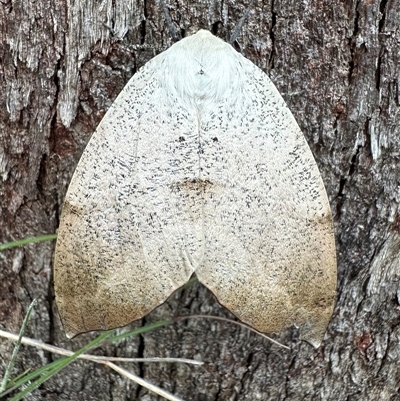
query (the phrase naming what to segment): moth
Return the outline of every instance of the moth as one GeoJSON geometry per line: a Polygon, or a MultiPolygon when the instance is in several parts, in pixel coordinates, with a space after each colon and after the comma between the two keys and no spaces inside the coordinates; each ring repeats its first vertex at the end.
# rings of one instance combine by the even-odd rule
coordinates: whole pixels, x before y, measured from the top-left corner
{"type": "Polygon", "coordinates": [[[279,332],[292,325],[299,327],[301,337],[315,346],[320,344],[333,310],[336,286],[336,255],[331,211],[321,176],[304,136],[280,94],[265,73],[223,41],[200,29],[195,35],[185,38],[151,60],[134,75],[111,106],[88,143],[73,176],[64,203],[56,248],[54,274],[56,300],[63,325],[69,338],[82,332],[120,327],[142,317],[162,303],[195,273],[202,284],[212,291],[220,303],[241,320],[261,332],[279,332]]]}

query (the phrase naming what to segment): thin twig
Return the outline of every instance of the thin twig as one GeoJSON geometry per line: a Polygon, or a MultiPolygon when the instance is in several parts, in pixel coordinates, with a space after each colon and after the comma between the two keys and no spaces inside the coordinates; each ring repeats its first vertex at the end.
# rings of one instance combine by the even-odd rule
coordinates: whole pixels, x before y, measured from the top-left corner
{"type": "Polygon", "coordinates": [[[249,330],[265,338],[275,344],[285,349],[290,350],[290,347],[287,346],[282,344],[275,340],[245,324],[234,320],[222,317],[206,315],[188,315],[186,316],[181,316],[174,318],[175,322],[177,322],[181,320],[195,318],[202,318],[215,320],[232,323],[249,330]]]}
{"type": "Polygon", "coordinates": [[[122,375],[137,383],[141,386],[146,388],[151,391],[163,397],[168,400],[173,401],[183,401],[183,400],[160,388],[147,381],[140,377],[135,375],[116,365],[111,362],[103,362],[103,363],[122,375]]]}
{"type": "MultiPolygon", "coordinates": [[[[190,359],[178,358],[161,358],[157,357],[147,358],[130,358],[112,357],[98,356],[86,354],[82,354],[77,357],[83,359],[90,360],[96,362],[106,362],[110,361],[125,362],[174,362],[191,364],[196,365],[203,365],[204,363],[200,361],[190,359]]],[[[21,342],[22,344],[37,347],[53,353],[68,356],[72,355],[75,352],[47,344],[37,340],[26,337],[22,337],[21,342]]],[[[13,341],[18,341],[18,335],[1,330],[0,331],[0,337],[3,337],[13,341]]]]}

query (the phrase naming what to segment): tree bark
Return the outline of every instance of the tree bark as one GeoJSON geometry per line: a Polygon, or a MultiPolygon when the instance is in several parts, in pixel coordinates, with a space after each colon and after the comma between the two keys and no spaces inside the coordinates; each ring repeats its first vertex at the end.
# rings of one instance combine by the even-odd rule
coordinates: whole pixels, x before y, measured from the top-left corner
{"type": "MultiPolygon", "coordinates": [[[[274,337],[292,348],[287,351],[248,331],[228,324],[202,319],[190,320],[100,349],[99,353],[124,356],[169,356],[201,359],[207,364],[202,368],[173,364],[144,364],[127,367],[137,374],[187,400],[400,400],[400,261],[400,217],[398,206],[400,199],[400,110],[399,106],[400,2],[393,0],[326,0],[303,2],[292,0],[255,0],[250,9],[249,18],[234,46],[267,73],[280,91],[303,131],[313,152],[325,183],[334,216],[338,257],[338,291],[336,308],[322,346],[318,350],[298,340],[294,327],[274,337]]],[[[128,79],[149,59],[173,44],[161,2],[127,0],[98,2],[91,0],[72,1],[46,0],[25,3],[3,0],[0,4],[0,102],[0,243],[57,231],[63,198],[76,164],[91,134],[128,79]]],[[[69,341],[64,335],[54,303],[52,280],[53,243],[42,243],[0,252],[0,326],[17,333],[30,300],[39,300],[26,335],[74,349],[86,343],[92,334],[83,335],[69,341]]],[[[80,360],[43,385],[26,399],[111,400],[155,400],[159,398],[102,366],[80,360]]],[[[247,3],[204,0],[200,2],[174,2],[167,7],[178,32],[186,35],[204,27],[226,40],[245,12],[247,3]]],[[[177,315],[196,314],[230,315],[205,288],[198,284],[173,294],[170,300],[132,327],[177,315]]],[[[55,356],[25,346],[18,359],[14,374],[51,362],[55,356]]],[[[3,372],[12,350],[12,343],[0,340],[0,371],[3,372]]]]}

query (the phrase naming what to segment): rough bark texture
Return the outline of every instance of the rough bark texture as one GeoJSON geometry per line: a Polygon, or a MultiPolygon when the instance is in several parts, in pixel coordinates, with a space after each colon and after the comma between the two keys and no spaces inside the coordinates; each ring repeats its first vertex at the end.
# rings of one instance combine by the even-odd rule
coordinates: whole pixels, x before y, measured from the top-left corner
{"type": "MultiPolygon", "coordinates": [[[[295,328],[275,337],[292,347],[291,351],[283,350],[245,329],[201,319],[191,320],[101,349],[98,353],[126,356],[168,356],[197,358],[207,362],[203,368],[172,364],[143,364],[129,369],[187,400],[400,400],[400,262],[400,215],[398,210],[400,174],[400,110],[399,106],[400,2],[393,0],[336,0],[306,1],[256,0],[236,45],[241,52],[268,73],[284,97],[308,140],[324,179],[335,219],[339,266],[337,305],[323,344],[319,350],[297,340],[295,328]]],[[[110,105],[132,74],[153,56],[172,44],[161,3],[135,1],[51,0],[20,2],[5,0],[0,3],[0,207],[0,242],[55,232],[58,226],[61,204],[75,166],[91,134],[110,105]]],[[[69,342],[64,336],[53,301],[52,278],[53,243],[42,243],[0,253],[0,327],[17,333],[28,305],[33,298],[40,300],[27,331],[29,336],[75,349],[93,336],[85,334],[69,342]]],[[[160,399],[102,366],[78,361],[25,399],[32,400],[154,400],[160,399]]],[[[226,39],[245,11],[246,3],[205,1],[199,3],[175,1],[169,5],[170,15],[179,32],[190,33],[204,27],[226,39]]],[[[204,287],[196,285],[173,295],[169,301],[136,325],[175,315],[203,313],[229,316],[204,287]]],[[[14,373],[40,366],[54,359],[51,354],[24,346],[14,373]]],[[[0,373],[3,369],[13,347],[9,342],[0,339],[0,373]]]]}

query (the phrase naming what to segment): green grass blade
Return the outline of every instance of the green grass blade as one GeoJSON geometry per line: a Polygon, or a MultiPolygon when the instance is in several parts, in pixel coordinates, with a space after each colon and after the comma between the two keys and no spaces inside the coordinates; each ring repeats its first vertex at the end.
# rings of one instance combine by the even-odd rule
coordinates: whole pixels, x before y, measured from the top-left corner
{"type": "Polygon", "coordinates": [[[13,351],[10,361],[6,369],[2,382],[0,386],[0,394],[4,391],[8,382],[8,378],[13,368],[16,358],[18,354],[21,343],[21,341],[26,329],[31,313],[37,302],[35,298],[31,303],[24,318],[20,331],[18,339],[13,351]]]}
{"type": "Polygon", "coordinates": [[[114,342],[132,336],[138,335],[162,327],[175,323],[173,320],[164,320],[141,327],[119,335],[112,336],[115,330],[103,333],[91,342],[72,355],[67,357],[63,357],[50,363],[45,366],[10,381],[4,393],[0,393],[0,397],[7,395],[24,385],[31,383],[27,388],[15,396],[10,401],[20,399],[66,366],[74,360],[79,355],[86,352],[88,349],[92,349],[100,345],[106,339],[110,342],[114,342]],[[36,381],[31,384],[34,379],[36,381]]]}
{"type": "Polygon", "coordinates": [[[51,235],[46,235],[35,237],[27,238],[3,244],[0,244],[0,251],[29,244],[34,243],[52,240],[57,238],[57,234],[49,234],[51,235]]]}
{"type": "Polygon", "coordinates": [[[172,320],[163,320],[158,322],[141,327],[135,329],[127,332],[116,335],[108,339],[109,342],[113,342],[118,341],[125,338],[137,335],[151,331],[157,328],[167,326],[174,323],[174,321],[172,320]]]}
{"type": "MultiPolygon", "coordinates": [[[[44,382],[60,371],[62,369],[74,361],[81,354],[86,352],[90,349],[97,346],[102,342],[114,332],[114,330],[106,331],[70,356],[61,358],[60,359],[49,364],[28,375],[23,378],[24,383],[19,383],[19,385],[26,383],[36,377],[39,377],[37,379],[22,391],[17,394],[8,401],[18,401],[24,398],[24,396],[32,391],[38,387],[44,382]]],[[[12,389],[8,389],[6,393],[0,395],[3,396],[15,389],[16,383],[15,383],[12,389]]],[[[20,382],[23,380],[21,378],[20,382]]]]}
{"type": "Polygon", "coordinates": [[[61,365],[66,357],[62,357],[30,373],[26,373],[25,375],[21,376],[21,375],[17,378],[9,382],[9,385],[4,393],[0,393],[0,397],[3,397],[8,394],[29,382],[36,379],[42,375],[46,375],[48,371],[54,369],[58,366],[61,365]]]}

